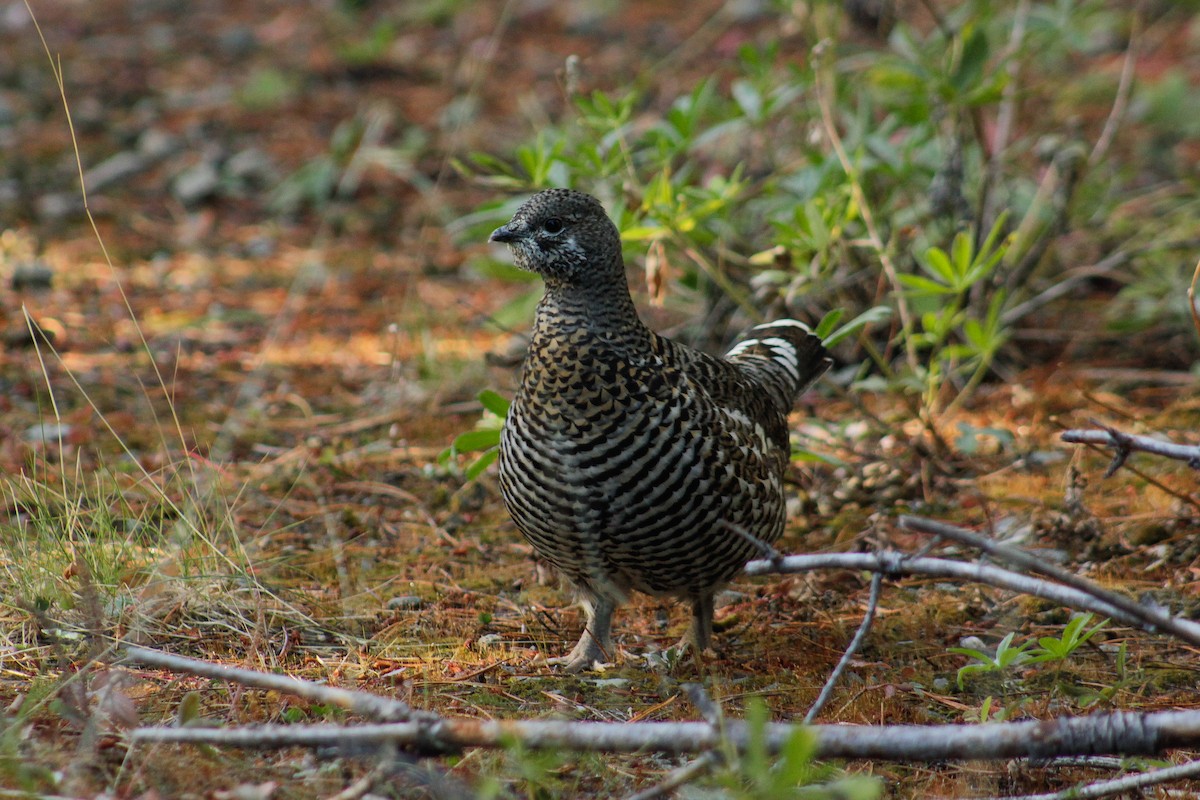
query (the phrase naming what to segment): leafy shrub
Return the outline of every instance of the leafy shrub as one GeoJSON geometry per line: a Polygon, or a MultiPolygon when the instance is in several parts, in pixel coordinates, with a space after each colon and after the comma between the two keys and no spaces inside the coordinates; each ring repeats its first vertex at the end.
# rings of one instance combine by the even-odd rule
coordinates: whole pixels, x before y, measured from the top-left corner
{"type": "MultiPolygon", "coordinates": [[[[809,54],[787,52],[781,39],[743,47],[733,65],[665,105],[655,105],[639,87],[572,94],[570,114],[541,130],[509,158],[478,152],[458,164],[461,170],[497,188],[524,192],[552,186],[577,186],[601,196],[619,224],[628,258],[676,276],[670,300],[702,307],[697,316],[718,324],[713,340],[729,340],[727,329],[762,319],[764,308],[816,320],[832,307],[853,317],[881,305],[896,312],[888,319],[876,313],[840,351],[841,358],[870,365],[856,374],[862,387],[899,390],[916,396],[925,419],[967,400],[1004,352],[1017,322],[1062,294],[1047,290],[1064,278],[1056,247],[1068,232],[1082,228],[1104,241],[1122,242],[1123,233],[1108,223],[1120,193],[1133,178],[1114,148],[1091,147],[1065,123],[1055,98],[1117,93],[1115,81],[1096,89],[1095,80],[1069,70],[1074,58],[1120,41],[1133,17],[1100,3],[992,4],[979,0],[958,5],[927,30],[901,19],[883,48],[861,47],[841,34],[835,7],[817,3],[800,23],[814,46],[809,54]]],[[[464,221],[464,230],[477,240],[512,212],[513,201],[495,201],[464,221]]],[[[1148,293],[1158,303],[1162,289],[1148,293]]]]}

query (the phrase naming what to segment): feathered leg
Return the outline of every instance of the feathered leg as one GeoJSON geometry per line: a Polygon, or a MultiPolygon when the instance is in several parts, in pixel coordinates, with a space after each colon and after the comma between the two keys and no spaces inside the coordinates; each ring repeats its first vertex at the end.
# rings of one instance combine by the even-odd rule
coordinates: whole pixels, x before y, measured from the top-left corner
{"type": "Polygon", "coordinates": [[[609,598],[584,593],[583,603],[587,619],[585,627],[577,644],[567,656],[549,659],[548,663],[555,665],[563,665],[565,672],[574,673],[593,668],[610,660],[615,653],[611,633],[612,618],[617,604],[609,598]]]}

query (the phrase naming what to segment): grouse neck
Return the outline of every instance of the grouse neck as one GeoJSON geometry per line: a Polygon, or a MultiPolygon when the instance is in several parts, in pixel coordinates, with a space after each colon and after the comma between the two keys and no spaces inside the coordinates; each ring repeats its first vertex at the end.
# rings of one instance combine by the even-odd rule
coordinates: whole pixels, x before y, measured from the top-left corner
{"type": "Polygon", "coordinates": [[[558,281],[547,281],[545,294],[538,307],[536,328],[547,333],[564,328],[585,328],[606,337],[633,340],[647,340],[653,337],[652,332],[642,323],[631,297],[625,276],[623,272],[607,281],[598,281],[583,285],[558,281]]]}

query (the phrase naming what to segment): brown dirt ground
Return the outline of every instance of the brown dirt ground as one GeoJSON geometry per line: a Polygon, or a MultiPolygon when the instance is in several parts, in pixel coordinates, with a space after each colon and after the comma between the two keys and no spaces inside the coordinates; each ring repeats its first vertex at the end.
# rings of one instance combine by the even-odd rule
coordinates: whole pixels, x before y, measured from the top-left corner
{"type": "MultiPolygon", "coordinates": [[[[16,4],[0,13],[0,97],[16,116],[0,140],[12,158],[1,175],[16,194],[0,205],[6,268],[32,253],[53,270],[53,287],[0,293],[0,472],[32,479],[43,494],[83,492],[85,512],[135,528],[127,569],[115,576],[135,608],[111,610],[112,633],[170,650],[386,694],[450,715],[598,719],[695,719],[674,681],[697,676],[691,664],[666,677],[628,660],[606,676],[626,680],[616,687],[549,672],[535,657],[563,650],[581,622],[558,586],[539,584],[530,552],[505,517],[491,477],[470,484],[436,464],[438,452],[478,418],[477,390],[512,387],[513,370],[484,364],[513,338],[484,319],[527,288],[480,277],[469,268],[483,243],[456,241],[445,226],[494,194],[451,168],[451,159],[477,148],[502,155],[564,109],[560,70],[567,55],[578,54],[596,87],[616,87],[664,63],[654,95],[671,99],[740,45],[770,32],[763,18],[706,26],[721,2],[621,4],[619,13],[589,14],[585,4],[449,3],[388,10],[378,4],[205,3],[34,3],[42,29],[62,68],[84,168],[121,153],[144,153],[148,134],[171,142],[168,153],[88,198],[108,259],[79,207],[70,132],[38,36],[16,4]],[[262,191],[230,189],[190,206],[168,188],[191,167],[255,149],[283,175],[327,151],[336,125],[372,107],[388,109],[387,142],[418,130],[426,139],[411,164],[413,179],[370,171],[352,198],[325,215],[272,213],[262,191]],[[343,50],[384,18],[398,20],[393,44],[367,65],[349,64],[343,50]],[[180,572],[181,552],[226,553],[255,581],[180,572]],[[185,511],[196,509],[211,545],[167,546],[185,511]],[[62,446],[29,433],[57,415],[66,432],[62,446]],[[53,338],[56,355],[30,338],[25,313],[53,338]],[[265,102],[251,99],[262,85],[277,87],[265,102]]],[[[795,471],[808,516],[797,517],[783,550],[856,549],[872,535],[912,549],[925,542],[893,529],[885,512],[916,506],[947,520],[1028,526],[1026,545],[1060,553],[1077,572],[1136,593],[1147,592],[1188,616],[1196,612],[1195,479],[1178,465],[1135,456],[1132,470],[1101,480],[1106,455],[1058,445],[1057,432],[1099,418],[1131,430],[1196,430],[1200,412],[1191,384],[1103,371],[1145,365],[1134,358],[1096,356],[1083,331],[1046,321],[1034,344],[1057,354],[983,390],[942,432],[953,441],[959,423],[1014,431],[1011,448],[925,458],[904,404],[884,397],[867,401],[891,433],[881,442],[873,425],[822,444],[852,465],[795,471]],[[849,492],[833,507],[820,501],[840,487],[849,492]]],[[[1083,712],[1086,692],[1114,684],[1114,646],[1128,643],[1127,679],[1114,695],[1086,708],[1196,708],[1197,653],[1175,642],[1114,626],[1068,665],[955,686],[960,639],[1056,634],[1068,617],[1062,609],[978,587],[912,580],[887,585],[876,626],[822,719],[868,723],[965,721],[991,695],[1016,718],[1083,712]]],[[[131,750],[118,733],[105,733],[81,768],[78,718],[61,704],[46,704],[1,752],[0,782],[78,796],[215,797],[238,786],[277,781],[276,798],[333,795],[366,769],[365,761],[168,747],[131,750]],[[55,785],[37,767],[66,771],[55,785]]],[[[748,697],[764,697],[779,720],[804,713],[860,621],[868,583],[859,575],[822,574],[742,583],[718,615],[720,650],[702,674],[728,714],[739,715],[748,697]]],[[[170,719],[186,693],[198,691],[203,717],[226,724],[327,719],[331,712],[288,697],[135,669],[126,693],[143,725],[170,719]]],[[[1101,770],[965,765],[848,764],[849,771],[883,776],[897,798],[1043,791],[1106,775],[1101,770]]],[[[10,716],[87,657],[44,636],[26,598],[0,590],[0,697],[10,716]]],[[[541,779],[550,794],[613,796],[647,784],[674,762],[648,757],[557,759],[541,779]]],[[[634,654],[673,643],[686,622],[683,608],[641,597],[619,614],[621,645],[634,654]]],[[[489,774],[516,782],[517,757],[479,752],[439,766],[467,782],[489,774]]],[[[848,398],[813,399],[814,436],[862,415],[848,398]]],[[[4,501],[11,531],[41,502],[10,489],[4,501]]],[[[71,567],[60,578],[77,596],[82,577],[71,567]]]]}

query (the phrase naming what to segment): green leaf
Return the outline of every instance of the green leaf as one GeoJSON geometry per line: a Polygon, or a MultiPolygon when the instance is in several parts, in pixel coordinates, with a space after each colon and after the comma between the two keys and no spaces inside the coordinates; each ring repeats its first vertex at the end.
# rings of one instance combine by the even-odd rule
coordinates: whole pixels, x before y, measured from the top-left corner
{"type": "Polygon", "coordinates": [[[1003,92],[1009,81],[1009,74],[1001,69],[993,72],[980,84],[968,90],[962,101],[968,106],[977,107],[992,105],[1000,101],[1003,97],[1003,92]]]}
{"type": "Polygon", "coordinates": [[[814,204],[805,205],[804,211],[812,248],[819,251],[827,248],[833,238],[831,232],[820,209],[814,204]]]}
{"type": "Polygon", "coordinates": [[[834,456],[820,453],[805,449],[794,449],[791,454],[791,461],[799,463],[819,463],[828,464],[834,466],[844,466],[848,463],[834,456]]]}
{"type": "Polygon", "coordinates": [[[979,720],[981,722],[987,722],[989,717],[991,716],[991,710],[994,700],[993,696],[989,695],[983,702],[980,709],[979,720]]]}
{"type": "MultiPolygon", "coordinates": [[[[875,306],[860,314],[830,335],[823,337],[823,342],[826,347],[832,347],[844,339],[856,333],[867,326],[887,322],[891,319],[893,311],[889,306],[875,306]]],[[[826,323],[824,318],[818,329],[826,323]]],[[[840,314],[834,320],[834,324],[840,318],[840,314]]],[[[826,314],[826,320],[831,315],[826,314]]]]}
{"type": "Polygon", "coordinates": [[[298,706],[291,706],[284,710],[282,717],[285,722],[291,724],[295,724],[303,722],[308,718],[306,711],[302,708],[298,706]]]}
{"type": "Polygon", "coordinates": [[[916,94],[924,91],[930,79],[930,75],[921,65],[899,59],[880,60],[868,73],[869,79],[876,87],[894,92],[912,93],[916,94]]]}
{"type": "Polygon", "coordinates": [[[478,399],[483,406],[489,411],[502,419],[506,418],[511,404],[510,401],[491,389],[484,389],[478,395],[478,399]]]}
{"type": "Polygon", "coordinates": [[[521,269],[510,263],[489,258],[477,258],[470,262],[471,269],[483,277],[494,278],[512,283],[532,283],[538,280],[539,276],[533,272],[521,269]]]}
{"type": "Polygon", "coordinates": [[[669,229],[663,226],[642,225],[629,228],[621,232],[621,239],[625,242],[632,242],[645,241],[665,238],[670,233],[669,229]]]}
{"type": "Polygon", "coordinates": [[[957,293],[953,288],[926,277],[918,275],[901,274],[897,276],[900,283],[907,289],[911,290],[912,294],[919,296],[949,296],[957,293]]]}
{"type": "Polygon", "coordinates": [[[1029,656],[1024,652],[1031,646],[1032,642],[1026,642],[1016,647],[1012,647],[1012,641],[1015,636],[1015,632],[1011,632],[1003,639],[997,647],[995,662],[1001,668],[1022,663],[1027,660],[1029,656]]]}
{"type": "Polygon", "coordinates": [[[975,659],[980,662],[988,664],[993,663],[993,658],[991,654],[974,648],[956,647],[951,647],[946,650],[951,653],[962,655],[975,659]]]}
{"type": "Polygon", "coordinates": [[[816,753],[816,736],[807,728],[797,725],[790,733],[779,754],[773,784],[780,793],[772,796],[784,796],[783,792],[792,790],[806,780],[811,772],[812,761],[816,753]]]}
{"type": "Polygon", "coordinates": [[[187,727],[199,723],[201,719],[201,698],[198,692],[192,691],[185,694],[181,700],[177,709],[176,716],[176,727],[187,727]]]}
{"type": "Polygon", "coordinates": [[[839,800],[879,800],[884,794],[884,786],[882,781],[879,777],[864,775],[848,775],[818,788],[823,791],[819,796],[824,797],[839,798],[839,800]]]}
{"type": "Polygon", "coordinates": [[[458,435],[453,441],[452,446],[455,451],[462,453],[483,450],[497,446],[500,440],[500,429],[489,429],[468,431],[458,435]]]}
{"type": "Polygon", "coordinates": [[[525,326],[532,317],[543,293],[540,286],[536,286],[525,292],[519,294],[492,314],[492,318],[499,326],[508,327],[525,326]]]}
{"type": "Polygon", "coordinates": [[[974,346],[976,350],[981,351],[988,349],[984,346],[986,341],[983,327],[979,321],[972,319],[967,319],[963,325],[963,333],[969,343],[974,346]]]}
{"type": "Polygon", "coordinates": [[[952,86],[960,93],[980,81],[989,55],[990,49],[986,34],[982,27],[977,27],[970,34],[963,46],[962,55],[957,69],[951,79],[952,86]]]}
{"type": "MultiPolygon", "coordinates": [[[[827,312],[820,321],[813,332],[824,341],[837,324],[846,313],[844,308],[836,308],[827,312]]],[[[827,347],[829,342],[825,342],[827,347]]]]}
{"type": "MultiPolygon", "coordinates": [[[[962,279],[970,271],[973,259],[973,250],[971,236],[965,232],[959,232],[953,239],[951,247],[951,261],[956,279],[956,283],[961,284],[962,279]]],[[[963,288],[960,284],[958,288],[963,288]]]]}
{"type": "Polygon", "coordinates": [[[757,88],[747,80],[735,80],[730,87],[733,98],[747,118],[756,122],[761,121],[763,116],[763,97],[757,88]]]}
{"type": "Polygon", "coordinates": [[[931,247],[926,251],[925,256],[921,263],[928,273],[941,280],[945,284],[952,287],[956,285],[956,274],[950,259],[946,252],[937,247],[931,247]]]}
{"type": "Polygon", "coordinates": [[[499,454],[499,447],[486,451],[467,468],[464,473],[466,479],[471,480],[475,479],[487,469],[497,458],[499,454]]]}
{"type": "Polygon", "coordinates": [[[743,766],[745,773],[753,779],[763,779],[768,769],[768,755],[766,745],[766,729],[768,721],[768,709],[761,697],[751,697],[746,704],[745,717],[747,732],[747,742],[743,757],[743,766]]]}

